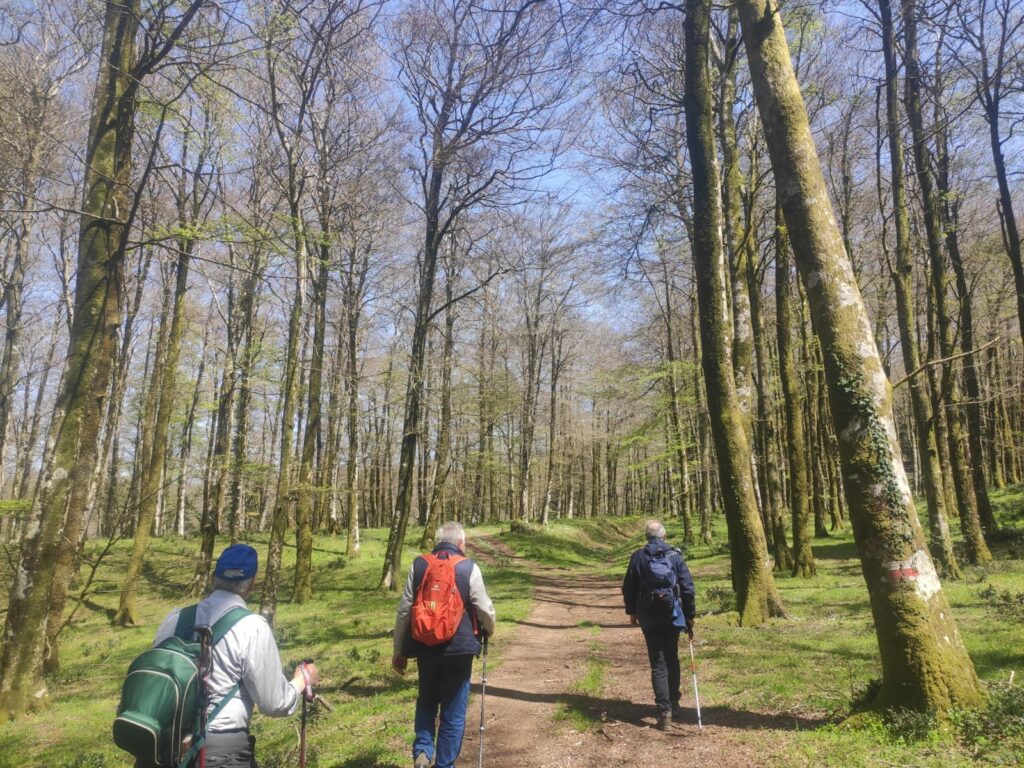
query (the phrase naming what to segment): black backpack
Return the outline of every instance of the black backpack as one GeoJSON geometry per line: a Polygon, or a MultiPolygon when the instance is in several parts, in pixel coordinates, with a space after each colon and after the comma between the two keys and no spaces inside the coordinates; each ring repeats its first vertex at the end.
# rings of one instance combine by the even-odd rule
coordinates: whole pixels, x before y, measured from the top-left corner
{"type": "Polygon", "coordinates": [[[673,548],[661,551],[654,555],[648,554],[647,566],[643,570],[643,598],[646,603],[650,615],[671,619],[677,596],[677,574],[670,558],[674,552],[673,548]]]}

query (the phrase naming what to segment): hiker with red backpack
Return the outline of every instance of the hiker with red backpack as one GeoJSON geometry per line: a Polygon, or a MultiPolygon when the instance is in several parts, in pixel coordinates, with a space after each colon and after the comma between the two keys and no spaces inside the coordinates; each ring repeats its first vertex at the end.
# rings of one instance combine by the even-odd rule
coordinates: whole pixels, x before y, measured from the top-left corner
{"type": "Polygon", "coordinates": [[[670,721],[682,718],[678,642],[680,632],[686,632],[692,641],[695,615],[695,592],[692,578],[681,551],[665,542],[666,533],[664,525],[659,520],[651,520],[646,525],[647,544],[632,554],[622,586],[625,608],[632,625],[640,627],[645,638],[651,669],[651,676],[658,713],[657,728],[667,730],[670,721]]]}
{"type": "Polygon", "coordinates": [[[212,593],[198,604],[171,612],[157,631],[153,649],[138,657],[128,672],[113,733],[117,744],[136,756],[137,767],[194,765],[203,768],[256,768],[253,739],[248,731],[255,706],[265,715],[277,717],[294,714],[301,699],[320,681],[316,665],[306,661],[297,666],[290,680],[283,674],[281,658],[271,628],[263,617],[246,609],[245,600],[252,592],[258,564],[257,550],[240,542],[224,549],[215,566],[212,593]],[[160,686],[174,683],[176,667],[192,673],[178,676],[183,684],[162,694],[160,686]],[[181,746],[181,736],[187,736],[191,749],[181,746]],[[199,715],[188,712],[187,700],[199,715]]]}
{"type": "Polygon", "coordinates": [[[419,686],[415,714],[415,735],[412,752],[415,768],[452,768],[460,752],[465,726],[473,658],[480,654],[482,639],[493,633],[495,622],[494,606],[486,591],[481,570],[474,561],[465,557],[465,531],[458,522],[447,522],[438,530],[437,543],[432,553],[418,556],[411,566],[396,618],[392,666],[397,673],[405,674],[408,658],[417,658],[419,686]]]}

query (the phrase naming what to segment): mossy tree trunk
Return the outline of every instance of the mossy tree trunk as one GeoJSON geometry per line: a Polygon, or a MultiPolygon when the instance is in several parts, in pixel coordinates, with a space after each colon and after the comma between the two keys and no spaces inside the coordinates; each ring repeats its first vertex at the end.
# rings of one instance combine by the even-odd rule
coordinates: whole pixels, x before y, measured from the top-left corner
{"type": "MultiPolygon", "coordinates": [[[[976,342],[972,294],[959,243],[959,199],[951,187],[948,124],[949,118],[944,108],[939,105],[936,109],[936,179],[941,202],[940,211],[946,244],[955,278],[959,309],[958,316],[959,324],[960,348],[963,355],[963,380],[966,397],[967,453],[976,505],[983,535],[991,535],[999,530],[989,499],[987,479],[984,472],[985,460],[981,435],[981,412],[982,396],[978,373],[980,362],[975,347],[976,342]]],[[[943,97],[942,80],[936,77],[934,88],[936,103],[941,105],[943,97]]]]}
{"type": "Polygon", "coordinates": [[[455,317],[453,305],[455,284],[459,271],[454,259],[455,242],[445,260],[445,299],[440,391],[440,409],[433,475],[429,493],[428,516],[419,544],[421,550],[428,551],[433,548],[436,532],[443,514],[443,493],[448,473],[451,447],[452,401],[452,382],[455,333],[455,317]]]}
{"type": "Polygon", "coordinates": [[[814,576],[816,570],[811,543],[810,485],[806,457],[807,450],[801,393],[793,350],[792,278],[788,236],[782,216],[781,208],[777,207],[775,241],[776,327],[779,358],[779,370],[785,409],[787,458],[789,464],[790,506],[793,534],[793,553],[792,570],[795,575],[807,577],[814,576]]]}
{"type": "Polygon", "coordinates": [[[136,595],[152,528],[156,517],[158,500],[164,489],[167,464],[168,434],[178,388],[178,366],[185,322],[185,303],[192,257],[197,244],[196,234],[204,224],[212,177],[210,168],[217,161],[213,154],[211,114],[208,107],[204,112],[201,132],[191,127],[185,128],[179,145],[181,176],[179,180],[176,200],[178,235],[175,240],[178,255],[174,268],[174,286],[168,315],[162,316],[162,324],[169,322],[166,332],[161,327],[161,339],[151,382],[155,395],[155,411],[151,427],[151,439],[142,456],[143,468],[138,523],[119,603],[113,622],[122,626],[137,625],[136,595]]]}
{"type": "Polygon", "coordinates": [[[729,288],[722,237],[722,209],[716,157],[709,61],[710,1],[687,0],[684,27],[686,57],[684,95],[687,141],[693,181],[693,254],[699,304],[703,370],[730,541],[733,574],[740,624],[753,627],[784,612],[775,586],[753,483],[750,445],[747,438],[746,417],[737,398],[730,352],[730,329],[729,288]]]}
{"type": "Polygon", "coordinates": [[[321,439],[322,423],[322,388],[326,333],[326,324],[330,247],[330,212],[324,207],[321,212],[321,228],[318,259],[317,277],[313,284],[314,326],[306,404],[306,420],[301,453],[295,515],[296,529],[296,553],[294,599],[296,603],[306,603],[313,598],[312,577],[313,523],[312,514],[314,495],[314,463],[321,439]]]}
{"type": "MultiPolygon", "coordinates": [[[[922,76],[917,41],[917,18],[920,5],[914,0],[906,0],[901,7],[904,31],[905,106],[913,140],[913,158],[922,202],[930,268],[931,286],[937,323],[939,352],[946,360],[954,354],[953,333],[947,298],[947,268],[938,195],[934,183],[928,139],[922,113],[922,76]]],[[[983,538],[968,458],[966,453],[961,414],[959,408],[959,386],[952,362],[946,362],[941,369],[940,407],[945,406],[950,466],[968,559],[973,565],[991,560],[991,555],[983,538]]]]}
{"type": "Polygon", "coordinates": [[[797,264],[806,285],[816,331],[821,339],[830,400],[837,433],[850,517],[869,593],[882,662],[883,681],[874,705],[944,712],[957,705],[976,705],[982,697],[975,671],[961,639],[927,549],[902,464],[892,412],[892,394],[875,345],[873,331],[831,207],[776,1],[772,0],[739,0],[739,10],[757,104],[763,123],[777,186],[797,264]]]}
{"type": "Polygon", "coordinates": [[[688,467],[682,422],[680,386],[677,369],[679,364],[675,326],[675,306],[673,302],[674,285],[670,275],[667,255],[659,248],[664,295],[660,313],[665,327],[665,355],[668,368],[666,376],[666,388],[668,399],[670,438],[672,457],[675,464],[675,477],[669,478],[675,481],[672,492],[678,496],[680,514],[683,525],[683,542],[691,546],[694,542],[693,522],[688,495],[686,491],[688,467]]]}
{"type": "MultiPolygon", "coordinates": [[[[891,189],[895,235],[895,261],[892,270],[897,316],[904,367],[910,375],[919,370],[921,361],[914,325],[913,261],[904,172],[904,155],[899,114],[898,69],[892,11],[889,0],[879,0],[879,13],[885,68],[886,126],[890,159],[891,189]]],[[[953,552],[947,519],[935,424],[930,406],[927,378],[919,373],[908,379],[914,422],[918,445],[919,469],[924,485],[929,522],[931,553],[942,573],[953,578],[959,577],[960,571],[953,552]]]]}
{"type": "MultiPolygon", "coordinates": [[[[790,571],[793,566],[792,554],[787,539],[784,515],[784,503],[778,452],[776,450],[776,419],[772,404],[770,380],[771,357],[765,325],[762,287],[765,265],[758,258],[754,234],[756,185],[750,183],[744,191],[744,246],[747,250],[745,279],[748,285],[755,354],[757,403],[757,419],[753,433],[760,457],[756,463],[762,496],[763,517],[767,531],[771,532],[769,544],[774,557],[774,571],[790,571]]],[[[764,147],[754,136],[751,140],[749,157],[750,163],[749,175],[752,180],[758,172],[757,154],[764,147]]]]}
{"type": "Polygon", "coordinates": [[[187,287],[190,261],[194,240],[186,238],[179,242],[175,278],[175,284],[169,321],[170,325],[163,345],[165,349],[158,357],[160,371],[154,366],[151,386],[157,388],[156,409],[148,455],[143,455],[144,468],[140,496],[140,506],[136,531],[117,610],[113,622],[122,626],[133,626],[137,624],[136,597],[147,548],[154,521],[165,468],[169,428],[177,387],[177,371],[184,321],[184,304],[187,287]]]}
{"type": "Polygon", "coordinates": [[[66,516],[84,508],[98,452],[99,429],[116,357],[125,247],[131,207],[131,154],[139,73],[135,71],[135,40],[139,23],[139,7],[133,3],[108,0],[105,10],[103,39],[85,158],[85,172],[74,306],[67,361],[47,441],[48,464],[25,524],[17,567],[12,582],[0,656],[0,720],[21,716],[29,709],[45,705],[47,690],[42,677],[45,631],[54,567],[62,547],[78,545],[63,539],[66,516]]]}
{"type": "MultiPolygon", "coordinates": [[[[747,442],[750,447],[751,477],[755,485],[754,497],[760,513],[762,508],[757,479],[753,432],[754,386],[754,334],[750,290],[747,278],[751,253],[748,244],[753,235],[744,225],[741,207],[744,179],[741,170],[734,113],[737,85],[737,63],[740,50],[738,23],[734,5],[728,9],[727,25],[720,53],[716,58],[719,71],[719,97],[717,103],[717,134],[722,157],[721,192],[724,231],[729,273],[732,317],[731,332],[732,366],[737,402],[744,421],[747,442]]],[[[769,518],[762,515],[763,522],[769,518]]]]}

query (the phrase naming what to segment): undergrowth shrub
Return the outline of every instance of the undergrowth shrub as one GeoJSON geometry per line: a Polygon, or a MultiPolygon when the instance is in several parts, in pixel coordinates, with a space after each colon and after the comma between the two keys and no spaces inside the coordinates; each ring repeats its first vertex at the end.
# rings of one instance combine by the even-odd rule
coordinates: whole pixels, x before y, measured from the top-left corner
{"type": "Polygon", "coordinates": [[[994,586],[990,585],[979,591],[978,596],[985,602],[987,606],[995,611],[997,615],[1007,620],[1024,622],[1024,592],[1012,592],[1008,590],[997,590],[994,586]]]}
{"type": "Polygon", "coordinates": [[[1010,685],[1006,683],[998,683],[990,685],[988,700],[981,708],[953,711],[951,718],[959,740],[978,754],[996,752],[1020,755],[1024,754],[1024,687],[1010,685]]]}
{"type": "Polygon", "coordinates": [[[714,615],[728,613],[735,610],[735,594],[732,589],[716,587],[709,587],[705,592],[701,603],[703,607],[703,612],[707,615],[714,615]]]}

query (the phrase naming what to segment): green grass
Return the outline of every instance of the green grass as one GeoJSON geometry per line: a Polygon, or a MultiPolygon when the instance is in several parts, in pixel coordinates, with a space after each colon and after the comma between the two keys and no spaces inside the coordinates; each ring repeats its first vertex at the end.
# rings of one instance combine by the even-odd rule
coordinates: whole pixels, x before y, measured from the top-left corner
{"type": "MultiPolygon", "coordinates": [[[[416,693],[415,668],[402,679],[390,671],[391,639],[397,596],[377,589],[387,531],[365,531],[361,556],[351,560],[344,557],[344,541],[318,536],[314,549],[315,599],[306,606],[289,602],[295,548],[286,547],[284,577],[275,632],[287,672],[301,659],[313,656],[324,674],[320,692],[334,707],[333,713],[313,709],[308,730],[311,765],[353,768],[405,766],[412,732],[411,714],[416,693]]],[[[184,594],[194,566],[197,541],[166,538],[153,543],[139,602],[140,627],[125,629],[112,628],[108,621],[119,600],[119,573],[123,573],[132,542],[120,542],[100,568],[95,590],[62,637],[62,669],[50,682],[51,706],[16,723],[0,725],[0,767],[111,768],[131,765],[131,761],[113,745],[109,734],[123,676],[131,660],[150,644],[157,625],[171,609],[188,602],[184,594]]],[[[497,568],[486,570],[487,587],[499,610],[499,630],[525,618],[530,606],[531,580],[525,569],[497,568]]],[[[263,768],[295,764],[295,719],[254,718],[253,729],[259,740],[258,757],[263,768]]],[[[267,537],[257,536],[251,542],[265,558],[267,537]]],[[[405,552],[406,567],[417,552],[411,545],[405,552]]],[[[257,609],[259,585],[249,607],[257,609]]],[[[418,541],[418,531],[409,533],[409,542],[418,541]]],[[[492,661],[500,662],[500,650],[491,654],[492,661]]]]}
{"type": "MultiPolygon", "coordinates": [[[[776,583],[791,617],[759,628],[737,628],[721,519],[713,544],[690,547],[687,556],[697,584],[697,651],[702,701],[707,717],[735,725],[733,738],[750,743],[768,766],[925,766],[1024,765],[1024,719],[1014,732],[1024,704],[1013,697],[989,711],[959,715],[944,731],[910,716],[892,724],[869,718],[844,722],[856,697],[880,674],[876,642],[856,551],[848,530],[814,543],[819,573],[809,580],[776,573],[776,583]]],[[[277,630],[282,656],[289,667],[302,658],[316,657],[324,675],[322,690],[335,712],[313,710],[309,726],[310,768],[398,768],[407,765],[416,672],[400,679],[389,670],[395,595],[377,590],[386,531],[366,531],[362,556],[349,560],[342,541],[318,536],[314,556],[316,596],[310,605],[289,603],[294,549],[287,548],[277,630]]],[[[139,628],[117,629],[110,626],[131,542],[118,543],[100,569],[94,591],[62,637],[62,670],[50,680],[51,707],[18,722],[0,725],[0,767],[119,768],[131,763],[112,743],[109,733],[123,675],[132,658],[150,644],[156,626],[171,609],[186,602],[183,593],[193,567],[197,541],[166,538],[154,542],[139,599],[139,628]]],[[[1024,684],[1024,623],[1016,612],[1017,596],[1024,594],[1024,488],[992,494],[996,513],[1008,531],[993,548],[995,560],[984,568],[966,567],[963,580],[943,584],[979,676],[996,691],[1015,669],[1018,687],[1024,684]]],[[[642,544],[643,521],[637,518],[560,521],[515,534],[497,526],[480,528],[530,560],[577,572],[621,578],[630,552],[642,544]]],[[[532,591],[531,574],[521,558],[498,556],[484,574],[499,615],[499,638],[528,615],[532,591]]],[[[600,627],[580,625],[594,634],[583,675],[563,699],[564,718],[583,731],[598,723],[607,668],[600,655],[600,627]]],[[[294,765],[296,719],[255,718],[253,727],[259,738],[258,754],[262,768],[294,765]]],[[[681,541],[681,525],[669,520],[669,539],[681,541]]],[[[494,644],[490,661],[500,666],[501,643],[494,644]]],[[[265,557],[266,537],[255,537],[253,543],[265,557]]],[[[633,699],[646,702],[648,691],[637,691],[633,699]]],[[[469,554],[473,554],[475,531],[469,531],[469,554]]],[[[406,566],[416,552],[407,546],[406,566]]]]}
{"type": "Polygon", "coordinates": [[[555,720],[568,722],[575,729],[581,731],[589,731],[599,726],[602,721],[599,706],[604,687],[604,682],[607,665],[600,657],[602,647],[599,639],[600,627],[590,626],[589,628],[594,637],[591,643],[583,676],[573,684],[565,694],[559,697],[555,720]]]}

